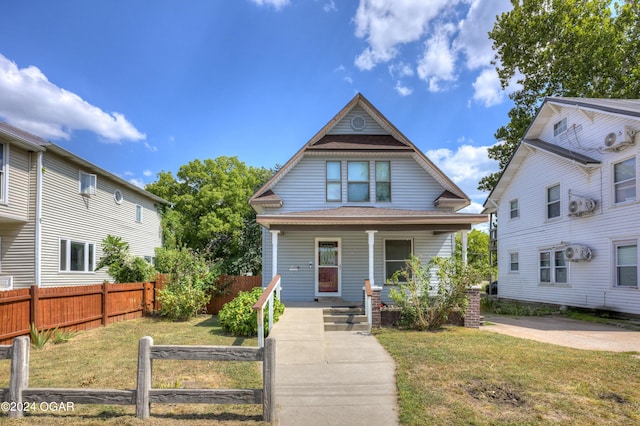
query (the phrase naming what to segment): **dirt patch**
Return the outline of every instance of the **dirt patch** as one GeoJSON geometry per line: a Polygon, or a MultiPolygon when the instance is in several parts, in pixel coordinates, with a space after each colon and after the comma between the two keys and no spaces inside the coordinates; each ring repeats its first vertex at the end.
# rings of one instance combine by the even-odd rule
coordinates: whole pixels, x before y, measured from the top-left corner
{"type": "Polygon", "coordinates": [[[508,384],[501,384],[487,383],[480,381],[474,381],[476,382],[469,383],[464,387],[468,394],[477,400],[497,404],[506,404],[514,406],[521,406],[525,404],[524,399],[519,395],[518,391],[508,384]]]}
{"type": "Polygon", "coordinates": [[[605,392],[599,394],[598,397],[603,400],[611,401],[615,402],[619,404],[626,404],[630,402],[623,397],[615,393],[611,392],[605,392]]]}

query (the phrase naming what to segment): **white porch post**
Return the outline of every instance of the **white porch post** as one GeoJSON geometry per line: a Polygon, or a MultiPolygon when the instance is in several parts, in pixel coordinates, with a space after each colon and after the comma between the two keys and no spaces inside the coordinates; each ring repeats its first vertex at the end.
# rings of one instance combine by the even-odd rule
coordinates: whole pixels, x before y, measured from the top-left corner
{"type": "Polygon", "coordinates": [[[369,260],[369,280],[372,288],[375,286],[374,277],[374,236],[377,231],[375,230],[369,230],[365,231],[368,235],[369,260]]]}
{"type": "Polygon", "coordinates": [[[468,231],[464,230],[462,231],[461,232],[461,236],[462,256],[462,261],[465,266],[468,262],[467,256],[468,240],[468,231]]]}
{"type": "Polygon", "coordinates": [[[278,256],[278,236],[280,232],[279,230],[270,230],[270,231],[272,238],[272,278],[273,278],[277,275],[278,271],[277,272],[278,256]]]}

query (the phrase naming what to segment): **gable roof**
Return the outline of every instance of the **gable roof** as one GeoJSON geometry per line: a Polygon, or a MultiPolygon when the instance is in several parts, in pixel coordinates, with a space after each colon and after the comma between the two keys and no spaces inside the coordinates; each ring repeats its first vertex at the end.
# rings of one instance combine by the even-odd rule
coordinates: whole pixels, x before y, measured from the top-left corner
{"type": "Polygon", "coordinates": [[[158,203],[168,205],[168,201],[149,192],[111,173],[49,141],[4,122],[0,122],[0,137],[3,137],[11,143],[28,150],[44,152],[45,151],[50,151],[83,168],[87,171],[107,177],[117,182],[125,187],[158,203]]]}
{"type": "Polygon", "coordinates": [[[418,164],[441,185],[444,189],[458,199],[456,208],[462,208],[470,204],[470,200],[462,190],[452,181],[407,138],[372,105],[362,94],[359,93],[344,107],[319,131],[270,179],[250,198],[249,202],[252,206],[265,205],[264,201],[265,197],[278,197],[271,189],[304,157],[306,152],[323,151],[368,151],[372,152],[379,151],[404,152],[411,153],[418,164]],[[380,126],[390,134],[387,135],[357,134],[331,134],[331,132],[342,119],[356,107],[360,107],[380,126]]]}

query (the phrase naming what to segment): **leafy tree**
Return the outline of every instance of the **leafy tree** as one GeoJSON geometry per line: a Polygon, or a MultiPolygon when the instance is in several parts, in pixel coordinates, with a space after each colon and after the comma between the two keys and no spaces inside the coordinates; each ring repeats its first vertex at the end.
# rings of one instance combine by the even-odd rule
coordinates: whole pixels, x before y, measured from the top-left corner
{"type": "Polygon", "coordinates": [[[143,282],[148,281],[155,273],[154,267],[141,257],[134,256],[129,253],[129,244],[122,240],[122,238],[111,235],[107,235],[102,242],[103,255],[96,266],[96,270],[106,267],[109,275],[113,278],[116,283],[143,282]]]}
{"type": "MultiPolygon", "coordinates": [[[[470,266],[481,272],[483,276],[488,276],[491,271],[489,263],[489,235],[486,233],[476,229],[472,229],[467,235],[467,261],[470,266]]],[[[461,234],[457,233],[455,241],[454,258],[460,262],[462,259],[462,251],[461,234]]]]}
{"type": "Polygon", "coordinates": [[[181,166],[175,178],[171,172],[160,172],[157,181],[146,186],[147,190],[171,202],[173,207],[164,208],[163,217],[164,247],[172,248],[185,246],[204,254],[211,260],[221,263],[222,272],[233,275],[248,272],[261,273],[261,261],[260,228],[255,223],[255,212],[248,204],[249,197],[273,174],[272,170],[247,166],[236,157],[227,157],[223,156],[216,159],[195,160],[181,166]]]}
{"type": "MultiPolygon", "coordinates": [[[[513,9],[500,15],[489,34],[496,52],[495,62],[503,89],[515,77],[522,88],[509,96],[515,104],[509,115],[510,122],[496,131],[495,138],[504,142],[489,149],[489,157],[499,161],[501,170],[503,170],[544,98],[548,96],[631,98],[640,98],[640,62],[637,58],[640,53],[640,6],[638,0],[617,1],[605,0],[512,0],[513,9]]],[[[489,191],[495,186],[501,171],[480,179],[479,189],[489,191]]]]}

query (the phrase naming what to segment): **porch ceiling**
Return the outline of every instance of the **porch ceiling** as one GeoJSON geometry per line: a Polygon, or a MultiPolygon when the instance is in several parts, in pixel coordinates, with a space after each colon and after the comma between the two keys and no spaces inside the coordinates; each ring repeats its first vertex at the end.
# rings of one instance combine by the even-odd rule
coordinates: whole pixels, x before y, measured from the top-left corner
{"type": "Polygon", "coordinates": [[[472,229],[472,225],[487,222],[487,216],[480,214],[453,213],[441,211],[407,210],[370,207],[340,207],[332,209],[265,215],[258,215],[256,221],[261,225],[269,229],[279,230],[294,229],[341,230],[365,230],[369,229],[386,230],[427,230],[442,232],[472,229]]]}

